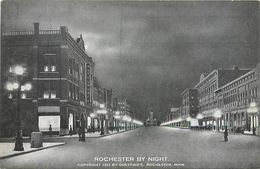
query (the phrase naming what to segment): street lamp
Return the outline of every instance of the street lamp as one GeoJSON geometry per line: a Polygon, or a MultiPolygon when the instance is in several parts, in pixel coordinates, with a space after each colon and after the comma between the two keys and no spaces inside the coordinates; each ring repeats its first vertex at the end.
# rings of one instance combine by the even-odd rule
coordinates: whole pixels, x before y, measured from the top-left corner
{"type": "MultiPolygon", "coordinates": [[[[200,113],[195,117],[198,119],[199,125],[200,127],[201,125],[201,121],[199,120],[203,119],[203,115],[200,113]]],[[[200,129],[201,127],[198,128],[200,129]]]]}
{"type": "Polygon", "coordinates": [[[94,134],[95,130],[94,132],[95,129],[94,128],[94,119],[97,115],[95,113],[91,113],[90,115],[91,119],[91,130],[94,134]]]}
{"type": "Polygon", "coordinates": [[[97,109],[97,114],[100,114],[101,116],[101,131],[100,135],[104,135],[104,115],[107,114],[107,110],[104,108],[104,104],[101,104],[100,107],[102,109],[98,110],[97,109]]]}
{"type": "Polygon", "coordinates": [[[115,120],[115,123],[117,132],[119,132],[119,125],[118,127],[119,123],[118,121],[120,118],[120,112],[118,111],[116,111],[114,116],[115,120]]]}
{"type": "Polygon", "coordinates": [[[252,118],[253,128],[253,135],[256,135],[255,130],[255,126],[254,121],[255,115],[258,111],[257,104],[256,102],[251,102],[249,108],[247,110],[248,114],[252,114],[253,120],[252,118]]]}
{"type": "Polygon", "coordinates": [[[16,100],[17,104],[16,119],[16,138],[14,151],[24,151],[22,134],[21,131],[21,118],[20,107],[21,91],[27,91],[31,90],[32,86],[30,83],[24,84],[23,85],[24,81],[22,77],[22,76],[25,72],[25,68],[19,65],[18,65],[13,68],[10,69],[10,73],[14,73],[17,77],[17,82],[12,82],[14,83],[8,82],[6,86],[6,87],[8,91],[16,91],[16,100]]]}
{"type": "Polygon", "coordinates": [[[128,118],[127,115],[124,115],[122,119],[125,123],[124,122],[125,126],[125,132],[127,129],[127,122],[128,118]]]}
{"type": "Polygon", "coordinates": [[[222,111],[219,109],[217,109],[214,113],[213,115],[216,120],[217,118],[217,129],[219,132],[219,120],[222,116],[222,111]]]}
{"type": "Polygon", "coordinates": [[[188,126],[190,129],[191,123],[190,125],[191,121],[191,117],[187,117],[187,119],[186,119],[188,122],[188,126]]]}

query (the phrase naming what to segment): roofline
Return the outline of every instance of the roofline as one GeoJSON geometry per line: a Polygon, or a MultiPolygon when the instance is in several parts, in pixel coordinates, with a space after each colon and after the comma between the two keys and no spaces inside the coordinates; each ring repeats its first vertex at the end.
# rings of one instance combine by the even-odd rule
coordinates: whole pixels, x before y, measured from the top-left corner
{"type": "Polygon", "coordinates": [[[240,76],[240,77],[237,78],[224,85],[218,88],[221,89],[222,89],[235,82],[236,81],[237,81],[252,73],[256,71],[256,68],[253,69],[245,74],[240,76]]]}
{"type": "Polygon", "coordinates": [[[213,69],[204,79],[204,80],[198,83],[194,86],[194,88],[198,88],[196,87],[201,84],[201,83],[205,81],[205,79],[206,79],[215,72],[217,72],[217,74],[220,69],[213,69]]]}

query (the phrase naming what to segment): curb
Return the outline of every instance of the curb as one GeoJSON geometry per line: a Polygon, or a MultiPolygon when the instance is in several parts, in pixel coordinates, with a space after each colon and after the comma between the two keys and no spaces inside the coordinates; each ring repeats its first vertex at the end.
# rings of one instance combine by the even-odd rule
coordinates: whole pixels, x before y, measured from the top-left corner
{"type": "Polygon", "coordinates": [[[136,129],[139,129],[137,128],[129,130],[128,130],[116,133],[109,134],[105,135],[102,135],[98,137],[85,137],[88,138],[97,138],[109,136],[118,134],[130,131],[132,131],[136,129]]]}
{"type": "MultiPolygon", "coordinates": [[[[134,129],[139,129],[137,128],[129,130],[125,131],[122,131],[117,133],[107,134],[97,136],[91,137],[86,137],[88,136],[84,137],[89,139],[90,138],[99,138],[108,136],[113,135],[114,135],[126,132],[136,130],[134,129]]],[[[70,138],[79,138],[77,137],[63,137],[59,136],[61,137],[51,137],[57,139],[70,138]]],[[[46,139],[45,137],[44,139],[46,139]]]]}
{"type": "Polygon", "coordinates": [[[4,159],[16,156],[30,153],[46,149],[60,146],[67,144],[65,143],[61,143],[57,145],[54,145],[46,147],[42,147],[34,150],[26,151],[14,154],[12,154],[4,156],[0,156],[0,160],[3,159],[4,159]]]}

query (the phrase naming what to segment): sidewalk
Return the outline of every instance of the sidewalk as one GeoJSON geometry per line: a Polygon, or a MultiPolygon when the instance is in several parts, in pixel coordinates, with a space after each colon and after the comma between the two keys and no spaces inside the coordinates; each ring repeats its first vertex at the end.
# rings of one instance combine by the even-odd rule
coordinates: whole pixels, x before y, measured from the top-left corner
{"type": "MultiPolygon", "coordinates": [[[[105,133],[104,135],[100,135],[100,132],[90,133],[85,133],[85,138],[98,138],[107,136],[121,133],[134,130],[135,129],[130,129],[132,130],[126,130],[128,131],[122,130],[118,132],[116,131],[111,132],[110,130],[109,133],[105,133]]],[[[70,135],[60,136],[53,136],[51,137],[47,135],[44,136],[44,138],[56,138],[54,139],[59,138],[77,138],[79,137],[78,134],[75,134],[71,136],[70,135]]]]}
{"type": "Polygon", "coordinates": [[[65,144],[67,144],[63,142],[59,143],[55,142],[57,143],[43,143],[43,147],[37,148],[31,148],[31,147],[30,143],[23,143],[24,151],[13,151],[15,144],[13,143],[0,143],[0,159],[8,158],[11,157],[24,154],[41,150],[53,147],[60,146],[65,144]]]}

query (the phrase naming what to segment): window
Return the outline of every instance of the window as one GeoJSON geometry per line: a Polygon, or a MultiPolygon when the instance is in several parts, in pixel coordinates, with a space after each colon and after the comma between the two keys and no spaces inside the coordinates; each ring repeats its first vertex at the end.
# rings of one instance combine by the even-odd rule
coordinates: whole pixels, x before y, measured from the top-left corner
{"type": "Polygon", "coordinates": [[[27,95],[24,93],[22,93],[21,96],[22,99],[25,99],[27,95]]]}
{"type": "Polygon", "coordinates": [[[12,73],[12,67],[10,65],[9,69],[9,72],[12,73]]]}
{"type": "Polygon", "coordinates": [[[71,57],[69,60],[68,66],[69,64],[68,70],[70,75],[74,74],[73,73],[72,64],[73,66],[73,59],[71,57]]]}
{"type": "Polygon", "coordinates": [[[49,90],[44,90],[43,94],[43,98],[49,98],[49,90]]]}
{"type": "Polygon", "coordinates": [[[10,99],[14,98],[13,97],[12,93],[9,93],[8,98],[10,99]]]}
{"type": "Polygon", "coordinates": [[[49,70],[49,66],[44,66],[44,72],[48,72],[49,70]]]}
{"type": "Polygon", "coordinates": [[[53,65],[51,67],[51,72],[55,72],[56,71],[56,67],[57,66],[53,65]]]}
{"type": "Polygon", "coordinates": [[[51,92],[51,98],[56,98],[56,92],[57,91],[53,90],[51,92]]]}
{"type": "Polygon", "coordinates": [[[46,53],[45,55],[44,53],[43,60],[43,71],[46,72],[56,72],[57,70],[56,66],[57,62],[57,59],[56,54],[50,53],[46,53]]]}

